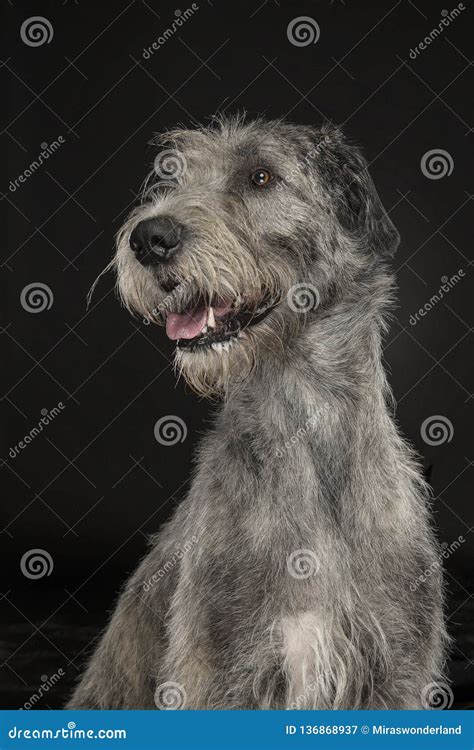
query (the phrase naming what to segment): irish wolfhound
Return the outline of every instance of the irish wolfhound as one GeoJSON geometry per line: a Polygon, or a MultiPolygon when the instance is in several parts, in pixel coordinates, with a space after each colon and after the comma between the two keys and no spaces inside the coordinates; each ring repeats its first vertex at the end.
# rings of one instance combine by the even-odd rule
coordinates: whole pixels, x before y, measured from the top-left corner
{"type": "Polygon", "coordinates": [[[175,130],[165,136],[142,202],[120,230],[115,260],[119,292],[126,307],[151,321],[165,323],[168,338],[176,341],[176,368],[198,393],[220,397],[223,403],[200,447],[192,488],[125,587],[110,622],[68,707],[72,708],[307,709],[417,709],[426,705],[426,695],[442,674],[446,642],[437,546],[430,526],[427,492],[417,462],[393,421],[389,388],[381,362],[381,336],[394,285],[387,261],[398,245],[399,235],[383,208],[360,152],[332,125],[316,129],[282,123],[236,119],[193,130],[175,130]]]}

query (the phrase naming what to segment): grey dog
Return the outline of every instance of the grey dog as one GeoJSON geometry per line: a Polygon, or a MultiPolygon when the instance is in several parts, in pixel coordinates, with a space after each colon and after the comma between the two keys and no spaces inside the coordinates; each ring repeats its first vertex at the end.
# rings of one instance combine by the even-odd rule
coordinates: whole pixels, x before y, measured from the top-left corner
{"type": "Polygon", "coordinates": [[[381,362],[381,339],[394,294],[389,261],[400,238],[381,203],[361,152],[332,124],[317,128],[236,117],[188,130],[173,130],[161,138],[153,176],[147,183],[141,205],[132,212],[120,232],[114,261],[120,296],[129,310],[166,327],[167,336],[176,342],[176,369],[197,392],[221,400],[213,426],[200,444],[192,487],[172,518],[152,540],[151,549],[128,582],[68,708],[307,709],[414,709],[426,707],[428,692],[442,679],[448,639],[443,619],[443,589],[438,549],[429,519],[429,496],[416,459],[394,424],[391,394],[381,362]]]}

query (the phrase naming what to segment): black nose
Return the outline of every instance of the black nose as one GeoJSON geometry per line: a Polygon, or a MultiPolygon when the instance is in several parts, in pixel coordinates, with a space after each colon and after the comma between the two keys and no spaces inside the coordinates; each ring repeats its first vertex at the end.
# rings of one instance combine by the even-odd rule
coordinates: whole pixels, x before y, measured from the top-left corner
{"type": "Polygon", "coordinates": [[[143,220],[134,228],[130,236],[130,247],[142,265],[154,265],[167,262],[174,256],[181,246],[182,226],[172,218],[164,216],[143,220]]]}

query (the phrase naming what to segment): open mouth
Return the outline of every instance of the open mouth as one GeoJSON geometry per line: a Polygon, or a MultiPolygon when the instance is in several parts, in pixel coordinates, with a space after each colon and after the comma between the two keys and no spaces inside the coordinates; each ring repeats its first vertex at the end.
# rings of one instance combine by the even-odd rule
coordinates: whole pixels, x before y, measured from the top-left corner
{"type": "Polygon", "coordinates": [[[276,302],[263,298],[257,306],[238,302],[229,303],[219,299],[211,300],[210,304],[200,299],[179,312],[169,312],[166,316],[166,333],[169,338],[177,341],[177,345],[180,349],[188,351],[202,351],[207,348],[211,348],[216,351],[228,351],[230,347],[239,337],[243,330],[260,322],[274,309],[276,302]]]}

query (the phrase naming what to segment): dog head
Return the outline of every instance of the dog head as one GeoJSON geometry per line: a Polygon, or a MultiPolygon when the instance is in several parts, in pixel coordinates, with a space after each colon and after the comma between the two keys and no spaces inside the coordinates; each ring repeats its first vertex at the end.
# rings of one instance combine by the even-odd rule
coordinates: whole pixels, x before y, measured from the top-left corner
{"type": "Polygon", "coordinates": [[[237,117],[206,128],[173,131],[160,138],[154,170],[145,185],[142,204],[131,213],[118,235],[115,263],[120,295],[127,309],[165,327],[168,337],[176,342],[176,364],[192,386],[203,394],[222,392],[243,379],[262,357],[278,352],[291,358],[291,345],[305,327],[363,283],[396,248],[399,236],[383,208],[359,150],[347,142],[341,132],[331,125],[315,129],[280,122],[243,121],[237,117]]]}

